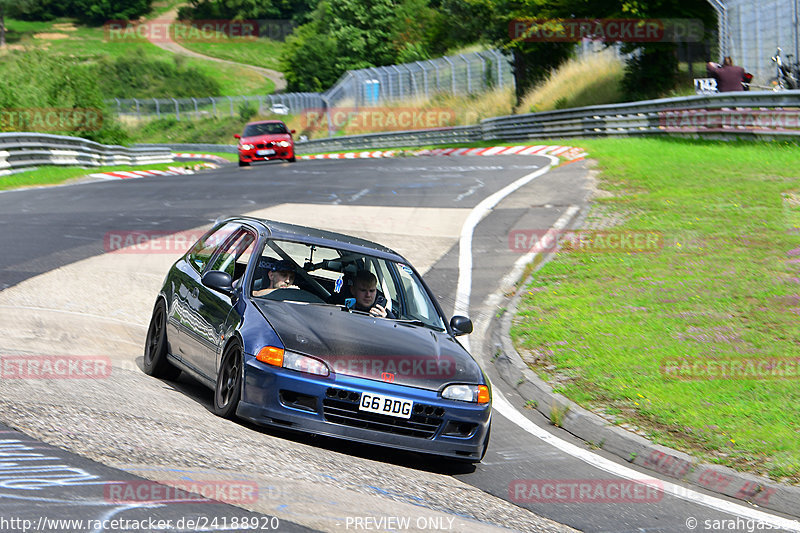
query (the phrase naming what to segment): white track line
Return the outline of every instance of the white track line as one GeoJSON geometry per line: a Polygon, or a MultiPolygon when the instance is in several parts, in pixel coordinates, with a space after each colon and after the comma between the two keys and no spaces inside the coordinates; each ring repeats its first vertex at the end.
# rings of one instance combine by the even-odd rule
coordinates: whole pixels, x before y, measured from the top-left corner
{"type": "MultiPolygon", "coordinates": [[[[497,387],[493,387],[493,409],[524,430],[563,452],[583,461],[588,464],[616,476],[631,480],[654,479],[650,476],[611,461],[553,435],[539,427],[519,412],[502,394],[497,387]]],[[[792,531],[800,531],[800,522],[776,516],[735,503],[701,493],[673,483],[659,479],[661,485],[659,489],[665,493],[690,502],[695,503],[714,509],[792,531]]]]}
{"type": "MultiPolygon", "coordinates": [[[[454,314],[468,315],[472,278],[472,236],[477,225],[500,201],[524,185],[546,173],[559,162],[558,157],[548,156],[552,163],[544,168],[520,178],[504,188],[488,197],[473,208],[463,225],[459,242],[459,273],[454,314]]],[[[640,480],[645,477],[642,473],[604,458],[585,449],[579,447],[551,434],[530,421],[508,402],[497,387],[493,387],[493,409],[525,431],[565,453],[618,477],[633,480],[640,480]]],[[[678,498],[714,509],[792,531],[800,531],[800,522],[780,517],[712,496],[666,481],[660,480],[664,492],[678,498]]],[[[461,342],[469,349],[466,336],[461,342]]],[[[565,224],[565,214],[557,222],[565,224]]],[[[554,226],[550,231],[559,229],[554,226]]],[[[516,262],[521,264],[522,258],[516,262]]]]}

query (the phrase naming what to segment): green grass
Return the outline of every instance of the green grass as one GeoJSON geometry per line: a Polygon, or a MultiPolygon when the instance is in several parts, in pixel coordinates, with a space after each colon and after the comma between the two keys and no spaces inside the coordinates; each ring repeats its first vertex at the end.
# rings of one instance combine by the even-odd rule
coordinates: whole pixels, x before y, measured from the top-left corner
{"type": "MultiPolygon", "coordinates": [[[[139,166],[74,167],[48,166],[29,171],[0,176],[0,190],[6,190],[24,187],[43,186],[61,184],[70,180],[96,173],[106,172],[140,170],[164,170],[170,167],[179,167],[188,168],[194,164],[187,161],[139,166]]],[[[217,154],[229,159],[230,154],[217,154]]]]}
{"type": "Polygon", "coordinates": [[[209,56],[232,61],[239,63],[257,66],[280,71],[279,59],[283,49],[283,43],[264,38],[248,39],[226,38],[224,34],[217,33],[217,38],[207,41],[202,41],[196,38],[175,39],[181,46],[198,53],[209,56]]]}
{"type": "MultiPolygon", "coordinates": [[[[112,39],[103,27],[90,27],[74,24],[72,19],[59,19],[49,22],[27,22],[7,18],[6,23],[9,30],[9,44],[21,47],[44,48],[50,53],[75,57],[88,61],[93,61],[104,55],[113,58],[132,54],[134,49],[141,48],[148,58],[172,62],[175,55],[142,39],[112,39]],[[43,33],[62,34],[67,38],[43,39],[36,36],[43,33]],[[73,29],[65,30],[63,26],[71,24],[73,29]]],[[[274,91],[274,83],[249,69],[208,60],[185,58],[184,65],[196,67],[201,73],[214,79],[221,85],[221,96],[267,94],[274,91]]]]}
{"type": "Polygon", "coordinates": [[[797,379],[735,379],[677,380],[661,373],[662,361],[677,358],[693,361],[761,359],[797,356],[800,339],[800,264],[789,262],[800,249],[800,183],[797,145],[640,139],[566,141],[586,148],[599,163],[601,196],[596,199],[585,225],[589,228],[617,223],[613,231],[651,231],[662,235],[664,246],[653,253],[638,253],[634,250],[614,253],[561,252],[526,285],[512,337],[520,352],[541,362],[532,367],[547,379],[560,378],[558,390],[583,406],[615,413],[615,421],[633,423],[647,431],[656,442],[684,450],[701,458],[779,479],[800,482],[800,389],[797,379]]]}

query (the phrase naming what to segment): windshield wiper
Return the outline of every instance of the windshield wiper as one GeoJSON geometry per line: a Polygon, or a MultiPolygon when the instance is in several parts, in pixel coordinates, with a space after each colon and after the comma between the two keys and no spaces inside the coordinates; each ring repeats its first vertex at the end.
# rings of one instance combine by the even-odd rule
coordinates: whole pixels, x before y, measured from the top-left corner
{"type": "Polygon", "coordinates": [[[440,332],[445,331],[444,329],[424,322],[418,319],[395,319],[395,321],[400,323],[405,324],[420,326],[435,330],[440,332]]]}

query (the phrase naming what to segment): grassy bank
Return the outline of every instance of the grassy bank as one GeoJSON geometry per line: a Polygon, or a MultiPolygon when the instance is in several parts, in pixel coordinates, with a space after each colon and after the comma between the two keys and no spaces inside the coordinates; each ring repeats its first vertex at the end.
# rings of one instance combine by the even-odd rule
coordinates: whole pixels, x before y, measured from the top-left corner
{"type": "Polygon", "coordinates": [[[797,173],[797,147],[783,144],[719,143],[645,139],[576,140],[600,163],[600,191],[584,227],[604,229],[617,235],[658,234],[661,245],[643,253],[636,246],[574,249],[561,252],[537,274],[525,291],[511,336],[526,361],[562,393],[616,423],[632,425],[661,444],[679,448],[704,459],[780,479],[800,482],[800,376],[753,379],[770,375],[770,360],[796,356],[800,339],[800,264],[793,258],[800,253],[800,180],[797,173]],[[747,374],[713,371],[713,363],[759,368],[763,371],[747,374]],[[684,370],[674,373],[675,362],[684,370]]]}
{"type": "MultiPolygon", "coordinates": [[[[30,22],[7,18],[9,51],[17,50],[36,49],[46,50],[48,54],[60,55],[84,62],[94,62],[102,58],[114,59],[138,53],[150,61],[174,62],[175,54],[159,48],[143,39],[128,35],[121,36],[101,27],[91,27],[80,25],[69,19],[58,19],[47,22],[30,22]]],[[[213,61],[182,57],[181,65],[195,68],[203,75],[215,80],[219,84],[221,96],[228,96],[271,93],[274,89],[274,83],[248,68],[225,64],[213,61]]],[[[165,93],[164,97],[173,96],[165,93]]]]}

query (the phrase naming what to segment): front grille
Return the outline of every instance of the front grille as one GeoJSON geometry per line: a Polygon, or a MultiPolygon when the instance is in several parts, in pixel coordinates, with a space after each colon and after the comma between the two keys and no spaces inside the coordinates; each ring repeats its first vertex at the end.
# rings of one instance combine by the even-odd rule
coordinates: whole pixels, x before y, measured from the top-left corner
{"type": "Polygon", "coordinates": [[[275,144],[272,142],[261,142],[263,143],[258,143],[255,145],[257,149],[269,148],[273,146],[275,144]]]}
{"type": "Polygon", "coordinates": [[[330,388],[326,392],[326,397],[323,401],[323,411],[326,421],[349,426],[395,434],[423,438],[433,438],[443,421],[444,408],[421,404],[415,402],[412,414],[409,419],[398,418],[359,410],[360,393],[330,388]]]}

